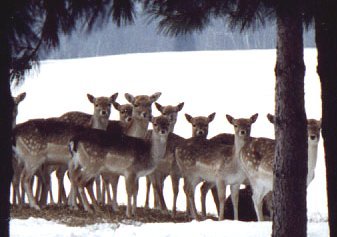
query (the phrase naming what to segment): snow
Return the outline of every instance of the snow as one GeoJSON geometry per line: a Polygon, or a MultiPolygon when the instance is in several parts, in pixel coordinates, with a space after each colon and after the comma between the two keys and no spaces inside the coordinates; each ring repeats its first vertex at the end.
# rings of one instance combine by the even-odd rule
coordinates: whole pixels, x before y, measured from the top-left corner
{"type": "MultiPolygon", "coordinates": [[[[225,113],[237,117],[249,117],[256,112],[260,114],[252,129],[252,136],[274,137],[273,127],[266,118],[266,114],[274,112],[274,97],[275,81],[274,70],[276,58],[275,50],[239,50],[234,51],[171,52],[163,53],[133,54],[77,59],[43,61],[38,71],[30,72],[27,76],[25,83],[20,88],[13,88],[14,96],[26,90],[27,97],[19,106],[18,123],[34,118],[58,116],[66,112],[74,110],[92,113],[92,105],[86,98],[87,93],[97,96],[109,96],[119,91],[118,103],[126,103],[123,93],[140,94],[152,94],[158,91],[163,92],[158,102],[163,105],[176,105],[181,102],[186,102],[174,131],[185,138],[191,136],[191,127],[182,114],[187,113],[193,116],[206,115],[216,112],[215,120],[210,124],[209,138],[221,132],[232,133],[232,128],[225,118],[225,113]]],[[[44,236],[52,237],[61,236],[176,236],[234,236],[271,236],[271,222],[264,222],[214,221],[208,220],[200,222],[181,223],[145,224],[141,223],[99,224],[82,227],[69,227],[55,222],[42,219],[30,218],[26,220],[11,219],[11,235],[15,237],[44,236]]],[[[308,226],[308,237],[328,236],[327,211],[324,154],[321,140],[319,147],[315,178],[308,188],[307,202],[308,226]]],[[[306,74],[305,79],[305,96],[307,117],[319,119],[321,115],[320,84],[316,71],[317,58],[316,49],[305,49],[306,74]]],[[[173,204],[170,179],[165,180],[165,199],[169,207],[173,204]]],[[[118,203],[126,203],[125,189],[123,178],[119,183],[118,203]]],[[[145,198],[145,183],[143,178],[140,184],[138,205],[143,205],[145,198]]],[[[181,182],[177,208],[184,211],[185,203],[181,182]]],[[[215,207],[211,198],[207,197],[208,212],[215,213],[215,207]]],[[[196,206],[200,207],[198,188],[196,194],[196,206]]],[[[110,119],[118,119],[117,111],[113,111],[110,119]]],[[[154,116],[160,113],[153,108],[154,116]]],[[[53,187],[56,193],[56,181],[53,187]]]]}

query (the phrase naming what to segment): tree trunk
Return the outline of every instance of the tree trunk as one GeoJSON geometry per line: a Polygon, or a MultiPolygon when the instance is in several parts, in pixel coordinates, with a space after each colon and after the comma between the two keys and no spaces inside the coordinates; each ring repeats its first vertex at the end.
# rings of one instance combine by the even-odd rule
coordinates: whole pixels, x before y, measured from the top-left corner
{"type": "Polygon", "coordinates": [[[307,166],[307,124],[304,99],[304,77],[305,67],[303,57],[303,30],[301,12],[301,0],[297,0],[290,3],[282,3],[279,9],[277,9],[277,59],[275,71],[276,75],[275,112],[276,116],[275,127],[275,132],[276,146],[274,166],[273,200],[274,212],[273,219],[272,236],[290,236],[303,237],[307,235],[306,228],[307,221],[306,210],[306,188],[307,166]]]}
{"type": "Polygon", "coordinates": [[[0,109],[1,113],[0,120],[0,164],[0,182],[1,186],[0,197],[0,236],[5,237],[9,236],[9,228],[10,206],[9,200],[10,196],[10,185],[13,173],[11,159],[11,153],[12,113],[13,101],[11,96],[9,76],[10,64],[10,49],[7,36],[10,17],[8,15],[8,11],[6,11],[6,3],[2,3],[0,14],[0,43],[1,47],[0,54],[0,109]]]}
{"type": "Polygon", "coordinates": [[[318,64],[317,71],[320,77],[321,82],[322,100],[322,134],[324,142],[326,168],[328,201],[328,212],[330,232],[330,236],[337,236],[337,153],[337,148],[336,144],[337,136],[337,112],[336,108],[337,104],[337,34],[337,19],[336,21],[337,4],[335,0],[322,0],[316,5],[317,13],[315,17],[316,39],[316,44],[318,52],[318,64]]]}

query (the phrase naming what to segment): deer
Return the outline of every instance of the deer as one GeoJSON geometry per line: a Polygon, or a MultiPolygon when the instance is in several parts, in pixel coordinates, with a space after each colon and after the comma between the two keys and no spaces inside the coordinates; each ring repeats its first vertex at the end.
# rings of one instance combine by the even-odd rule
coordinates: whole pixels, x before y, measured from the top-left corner
{"type": "MultiPolygon", "coordinates": [[[[150,180],[152,181],[155,193],[155,199],[158,198],[160,208],[165,211],[167,209],[166,206],[163,195],[163,186],[162,184],[165,178],[169,175],[171,176],[172,185],[173,193],[173,197],[172,216],[175,217],[176,211],[177,198],[179,190],[179,181],[182,176],[176,162],[175,155],[175,149],[187,140],[171,132],[168,139],[167,149],[165,157],[154,172],[155,172],[154,177],[152,174],[151,177],[156,179],[150,180]]],[[[186,113],[185,117],[192,126],[192,136],[197,137],[201,139],[206,139],[208,133],[209,123],[213,121],[215,116],[215,112],[207,116],[201,116],[193,117],[186,113]]],[[[187,211],[189,211],[189,205],[187,201],[187,211]]]]}
{"type": "MultiPolygon", "coordinates": [[[[150,95],[140,95],[134,96],[129,93],[125,93],[125,99],[130,103],[132,112],[131,119],[127,117],[127,121],[123,129],[123,133],[128,136],[139,138],[144,138],[147,136],[149,123],[152,116],[152,104],[158,100],[161,95],[160,91],[150,95]]],[[[104,190],[107,190],[110,183],[112,187],[113,197],[111,201],[113,211],[118,211],[117,195],[119,176],[119,174],[115,174],[111,173],[108,174],[102,173],[104,190]]],[[[125,106],[122,106],[116,102],[114,104],[115,108],[120,111],[120,119],[123,119],[124,114],[123,113],[126,108],[125,106]]],[[[94,204],[93,196],[91,195],[93,202],[94,204]]]]}
{"type": "MultiPolygon", "coordinates": [[[[102,204],[105,204],[105,196],[107,196],[107,204],[112,206],[113,211],[118,211],[119,209],[117,202],[117,190],[119,177],[120,176],[111,174],[109,175],[102,175],[102,179],[103,183],[102,188],[102,204]],[[110,187],[111,184],[113,195],[111,195],[109,187],[110,187]]],[[[122,104],[122,105],[116,102],[112,102],[115,109],[119,111],[119,120],[123,126],[123,132],[126,133],[128,129],[129,129],[132,122],[132,109],[133,109],[131,104],[122,104]]]]}
{"type": "MultiPolygon", "coordinates": [[[[15,155],[15,153],[13,153],[12,161],[13,171],[14,171],[12,181],[12,204],[14,205],[18,204],[22,204],[22,199],[20,193],[20,179],[22,168],[22,166],[15,155]]],[[[16,96],[17,97],[12,97],[13,101],[12,122],[12,128],[13,130],[16,126],[16,120],[18,113],[18,107],[20,103],[24,100],[26,96],[26,92],[23,92],[16,96]]]]}
{"type": "Polygon", "coordinates": [[[163,210],[167,210],[165,202],[163,196],[163,185],[165,179],[170,173],[169,167],[172,167],[172,162],[174,162],[173,156],[169,154],[173,143],[182,139],[180,136],[173,134],[174,127],[177,121],[178,113],[183,109],[184,103],[182,102],[175,106],[170,105],[164,106],[156,102],[155,105],[157,109],[162,115],[167,117],[170,121],[170,125],[169,132],[170,134],[168,140],[167,151],[164,159],[160,163],[154,172],[146,177],[146,193],[145,208],[149,208],[149,202],[150,186],[152,182],[154,190],[154,195],[155,199],[154,204],[155,208],[162,208],[163,210]]]}
{"type": "Polygon", "coordinates": [[[185,143],[175,149],[176,161],[184,179],[184,190],[190,204],[192,218],[199,220],[194,199],[195,188],[198,183],[205,181],[214,184],[217,188],[219,204],[219,213],[218,220],[224,220],[224,206],[226,195],[226,185],[230,185],[232,197],[232,201],[234,204],[234,214],[236,221],[238,218],[238,193],[241,184],[245,184],[247,182],[247,178],[243,170],[240,165],[239,155],[242,147],[247,136],[249,136],[251,124],[255,122],[258,115],[256,114],[247,119],[234,119],[231,115],[226,115],[227,120],[234,126],[234,145],[223,144],[220,139],[213,141],[196,137],[190,139],[185,143]]]}
{"type": "MultiPolygon", "coordinates": [[[[269,211],[272,212],[272,206],[270,205],[271,199],[271,192],[273,189],[273,165],[275,153],[275,140],[264,138],[249,138],[243,148],[240,156],[241,164],[247,175],[253,191],[252,199],[253,199],[254,206],[258,221],[264,221],[263,210],[263,198],[269,206],[269,211]]],[[[307,119],[308,139],[308,166],[307,187],[314,177],[314,171],[317,159],[317,151],[320,134],[321,122],[314,119],[307,119]]],[[[269,113],[267,117],[270,122],[274,124],[275,117],[269,113]]]]}
{"type": "MultiPolygon", "coordinates": [[[[51,118],[49,119],[34,119],[18,125],[14,130],[15,140],[15,144],[14,148],[18,156],[24,165],[23,174],[22,178],[24,185],[23,185],[28,197],[30,207],[34,208],[38,210],[40,209],[35,200],[32,193],[32,188],[29,184],[34,174],[44,165],[54,165],[66,167],[71,157],[68,151],[68,145],[70,138],[88,127],[79,125],[75,123],[71,123],[58,118],[51,118]]],[[[101,107],[99,103],[95,105],[95,111],[93,117],[98,116],[103,116],[108,120],[110,113],[110,103],[117,97],[117,93],[112,96],[104,99],[108,103],[101,107]],[[100,109],[104,110],[105,112],[99,112],[100,109]],[[105,105],[109,108],[107,111],[105,105]]],[[[46,179],[46,186],[50,184],[48,175],[43,179],[46,179]]]]}
{"type": "Polygon", "coordinates": [[[90,133],[84,133],[77,136],[72,139],[69,146],[72,154],[72,165],[71,171],[72,182],[77,184],[84,207],[87,212],[92,212],[87,199],[84,193],[85,188],[88,182],[93,178],[102,173],[109,173],[121,175],[125,176],[125,181],[127,196],[127,201],[126,216],[129,218],[136,215],[138,187],[138,181],[140,177],[145,176],[151,173],[163,158],[165,154],[170,122],[167,117],[162,116],[151,118],[153,126],[150,138],[144,139],[123,135],[122,138],[116,138],[112,135],[108,133],[98,133],[92,130],[90,133]]]}

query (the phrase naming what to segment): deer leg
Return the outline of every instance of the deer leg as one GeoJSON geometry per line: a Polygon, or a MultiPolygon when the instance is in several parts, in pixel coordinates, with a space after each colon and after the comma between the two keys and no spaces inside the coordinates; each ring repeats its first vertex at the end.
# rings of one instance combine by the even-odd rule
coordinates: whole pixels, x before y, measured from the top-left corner
{"type": "Polygon", "coordinates": [[[97,202],[101,204],[102,202],[102,198],[101,183],[101,177],[99,174],[95,179],[96,186],[96,190],[97,202]]]}
{"type": "Polygon", "coordinates": [[[186,200],[189,202],[190,206],[191,217],[194,219],[199,220],[197,213],[197,211],[194,199],[194,192],[196,184],[192,183],[192,180],[188,180],[188,178],[184,178],[184,190],[186,195],[188,199],[186,200]]]}
{"type": "Polygon", "coordinates": [[[59,167],[56,171],[56,175],[58,182],[58,202],[57,200],[58,205],[60,205],[67,202],[66,191],[65,193],[64,182],[64,178],[67,168],[65,167],[59,167]]]}
{"type": "Polygon", "coordinates": [[[159,204],[160,207],[162,211],[167,212],[167,208],[164,197],[163,193],[164,185],[164,181],[166,177],[163,175],[158,175],[160,176],[156,177],[156,184],[155,184],[157,191],[157,197],[159,204]]]}
{"type": "Polygon", "coordinates": [[[78,210],[78,208],[76,200],[78,194],[77,192],[78,190],[76,185],[75,184],[75,179],[77,176],[78,170],[79,169],[75,168],[74,162],[71,160],[68,165],[68,174],[71,186],[68,200],[68,205],[71,209],[78,210]]]}
{"type": "Polygon", "coordinates": [[[144,207],[148,209],[149,207],[149,198],[150,192],[151,182],[150,175],[147,175],[146,178],[146,197],[144,207]]]}
{"type": "Polygon", "coordinates": [[[263,215],[262,202],[264,196],[262,191],[264,190],[259,190],[253,186],[252,185],[253,189],[253,193],[252,197],[254,205],[254,206],[258,220],[259,221],[263,221],[264,219],[263,215]]]}
{"type": "Polygon", "coordinates": [[[121,176],[118,175],[112,175],[110,181],[112,189],[113,196],[112,203],[112,207],[113,211],[119,211],[119,209],[117,199],[117,194],[119,177],[121,176]]]}
{"type": "Polygon", "coordinates": [[[90,207],[90,205],[86,196],[85,191],[83,186],[79,186],[78,189],[79,194],[82,200],[83,206],[85,211],[90,212],[88,213],[93,213],[93,211],[90,207]]]}
{"type": "Polygon", "coordinates": [[[230,185],[231,194],[231,198],[233,206],[234,216],[234,220],[238,220],[239,218],[238,205],[239,199],[239,195],[240,185],[230,185]]]}
{"type": "MultiPolygon", "coordinates": [[[[95,196],[93,188],[94,181],[97,182],[96,178],[91,180],[86,184],[86,188],[90,197],[92,205],[93,205],[95,211],[100,211],[100,208],[95,196]]],[[[85,193],[84,194],[85,196],[85,193]]]]}
{"type": "Polygon", "coordinates": [[[28,198],[30,207],[36,209],[36,210],[40,210],[40,208],[37,204],[32,192],[31,180],[33,175],[32,171],[30,169],[30,173],[29,171],[28,173],[25,167],[22,173],[22,180],[24,184],[24,188],[26,193],[27,193],[28,198]]]}
{"type": "Polygon", "coordinates": [[[206,197],[209,190],[211,188],[215,185],[213,184],[208,182],[204,182],[201,187],[200,189],[201,195],[201,201],[202,213],[202,217],[206,217],[206,197]]]}
{"type": "Polygon", "coordinates": [[[171,174],[171,178],[173,194],[173,203],[172,212],[172,216],[175,217],[176,213],[176,208],[177,200],[179,189],[179,183],[180,179],[177,175],[173,174],[171,174]]]}
{"type": "Polygon", "coordinates": [[[224,220],[224,210],[226,195],[226,185],[224,181],[220,180],[216,182],[216,186],[218,191],[218,196],[220,205],[219,220],[224,220]]]}
{"type": "Polygon", "coordinates": [[[137,200],[139,185],[139,180],[137,177],[134,181],[133,196],[133,201],[132,212],[133,216],[136,216],[137,204],[137,200]]]}
{"type": "Polygon", "coordinates": [[[132,216],[132,209],[131,211],[132,201],[133,191],[134,179],[135,179],[133,175],[131,174],[130,174],[125,177],[125,183],[127,195],[127,203],[126,214],[127,218],[131,218],[132,216]]]}
{"type": "Polygon", "coordinates": [[[105,205],[107,203],[110,204],[111,202],[111,196],[109,186],[109,180],[106,174],[102,174],[101,177],[102,175],[102,205],[105,205]],[[107,198],[107,202],[106,203],[106,198],[107,198]]]}

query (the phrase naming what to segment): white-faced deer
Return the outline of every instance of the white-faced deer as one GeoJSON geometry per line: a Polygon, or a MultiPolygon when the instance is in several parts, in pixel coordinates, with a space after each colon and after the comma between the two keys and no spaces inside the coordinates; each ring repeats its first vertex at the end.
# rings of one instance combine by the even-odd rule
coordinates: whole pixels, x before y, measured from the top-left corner
{"type": "Polygon", "coordinates": [[[154,193],[154,208],[160,208],[163,210],[167,210],[165,202],[163,196],[163,187],[165,178],[169,175],[172,166],[172,162],[174,162],[174,158],[170,148],[174,145],[172,144],[183,138],[174,134],[172,134],[177,120],[178,112],[182,110],[184,103],[181,103],[176,106],[169,105],[165,106],[160,105],[159,103],[155,103],[156,107],[161,114],[166,117],[170,120],[169,136],[167,148],[167,151],[164,158],[160,163],[154,172],[146,177],[146,194],[145,207],[148,208],[149,206],[149,200],[150,186],[152,182],[154,193]]]}
{"type": "Polygon", "coordinates": [[[226,195],[226,185],[230,185],[231,187],[232,200],[234,204],[235,219],[237,220],[238,216],[238,195],[240,184],[244,184],[247,178],[244,172],[241,168],[239,158],[239,154],[244,142],[243,142],[247,136],[249,137],[251,124],[255,122],[257,118],[257,113],[248,119],[235,119],[229,115],[226,116],[229,122],[234,125],[235,135],[234,145],[225,145],[218,141],[216,142],[205,139],[191,138],[184,144],[176,148],[176,157],[177,163],[184,178],[184,189],[191,207],[191,213],[193,218],[198,219],[197,211],[194,200],[194,194],[196,185],[202,181],[206,181],[212,183],[217,187],[219,203],[219,220],[224,220],[224,206],[226,195]]]}
{"type": "MultiPolygon", "coordinates": [[[[150,177],[155,178],[151,180],[153,185],[155,194],[155,198],[157,198],[159,205],[162,210],[167,210],[163,195],[163,186],[162,184],[165,178],[169,175],[171,176],[172,185],[173,193],[173,200],[172,215],[175,216],[176,212],[177,197],[179,190],[179,181],[182,176],[179,168],[176,161],[175,155],[175,151],[178,146],[185,143],[186,139],[179,136],[174,133],[170,133],[168,140],[166,152],[165,157],[159,164],[155,171],[155,175],[150,177]]],[[[209,123],[214,120],[215,112],[206,117],[204,116],[193,117],[188,114],[185,114],[186,119],[192,124],[192,136],[196,136],[201,140],[207,139],[209,123]]],[[[187,201],[187,211],[189,211],[189,204],[187,201]]]]}
{"type": "MultiPolygon", "coordinates": [[[[15,139],[15,147],[16,153],[24,165],[23,174],[22,176],[25,190],[28,196],[30,206],[37,209],[40,209],[33,196],[30,181],[32,177],[42,165],[54,165],[66,167],[71,157],[68,150],[68,144],[70,139],[76,134],[83,131],[86,127],[77,125],[68,121],[60,121],[63,119],[55,118],[50,119],[37,119],[28,121],[17,126],[14,131],[15,139]]],[[[98,113],[104,116],[108,121],[108,116],[104,113],[98,113]]],[[[48,181],[46,181],[46,185],[49,185],[48,181]]],[[[110,101],[111,97],[106,99],[110,101]]],[[[115,98],[116,95],[112,97],[115,98]]]]}
{"type": "MultiPolygon", "coordinates": [[[[273,188],[273,171],[274,151],[275,147],[274,140],[268,142],[267,147],[263,144],[267,142],[262,138],[262,142],[258,142],[256,138],[249,147],[248,145],[243,154],[244,166],[254,183],[253,190],[253,200],[256,214],[259,221],[264,219],[262,208],[265,204],[271,216],[272,214],[272,196],[271,192],[273,188]],[[248,153],[253,147],[255,152],[256,153],[248,153]],[[251,167],[251,166],[255,167],[255,171],[251,167]],[[259,174],[263,172],[263,175],[259,174]],[[250,166],[247,164],[250,163],[250,166]]],[[[317,160],[317,153],[321,127],[321,121],[313,119],[308,119],[307,122],[308,144],[308,166],[307,187],[313,179],[317,160]]],[[[275,117],[269,113],[267,117],[270,122],[274,124],[275,117]]]]}
{"type": "Polygon", "coordinates": [[[147,175],[153,171],[159,162],[164,156],[166,150],[166,146],[170,123],[168,119],[162,115],[158,117],[152,118],[153,130],[149,139],[143,139],[126,136],[117,139],[108,133],[97,133],[94,137],[92,133],[82,134],[74,138],[70,144],[71,150],[73,154],[73,165],[71,170],[73,182],[77,183],[79,188],[79,192],[84,204],[85,210],[92,211],[84,193],[84,189],[89,181],[101,173],[110,173],[122,175],[125,177],[127,195],[128,197],[126,214],[128,218],[136,214],[138,187],[138,178],[147,175]]]}
{"type": "MultiPolygon", "coordinates": [[[[108,173],[110,174],[102,174],[103,185],[102,186],[102,204],[105,204],[105,197],[107,197],[107,204],[112,206],[113,211],[117,211],[119,210],[117,200],[117,189],[118,185],[119,175],[108,173]],[[110,189],[110,185],[112,189],[112,194],[111,196],[110,189]]],[[[115,109],[119,111],[119,120],[121,123],[123,128],[123,132],[126,133],[132,123],[132,105],[130,104],[124,104],[122,105],[116,102],[112,102],[115,109]]]]}
{"type": "MultiPolygon", "coordinates": [[[[131,103],[131,110],[132,112],[131,121],[128,117],[123,130],[124,134],[132,137],[143,138],[147,135],[149,122],[152,116],[152,104],[160,97],[161,93],[157,92],[150,96],[146,95],[142,95],[134,96],[128,93],[125,94],[125,98],[131,103]]],[[[117,194],[119,175],[111,173],[107,174],[104,173],[102,174],[104,181],[106,184],[104,188],[107,189],[108,184],[110,183],[112,187],[113,195],[112,204],[113,210],[118,210],[117,198],[117,194]]],[[[122,106],[115,102],[114,107],[120,111],[120,120],[125,116],[125,109],[130,110],[126,105],[122,106]]]]}
{"type": "MultiPolygon", "coordinates": [[[[308,119],[307,122],[308,145],[308,171],[307,182],[307,186],[310,184],[314,177],[314,174],[317,161],[318,143],[319,145],[321,126],[321,120],[312,119],[308,119]]],[[[274,115],[268,114],[267,113],[267,117],[269,121],[273,124],[275,119],[274,115]]]]}
{"type": "MultiPolygon", "coordinates": [[[[23,167],[22,167],[14,153],[12,159],[13,172],[14,170],[12,181],[12,204],[14,205],[23,203],[22,202],[22,201],[20,193],[20,180],[21,172],[23,167]]],[[[13,107],[12,120],[12,129],[14,129],[16,125],[16,120],[18,113],[18,107],[20,103],[21,102],[25,99],[26,95],[25,91],[15,97],[12,97],[14,103],[13,107]]]]}
{"type": "MultiPolygon", "coordinates": [[[[115,101],[119,93],[115,93],[109,97],[96,97],[90,94],[87,94],[87,98],[94,106],[94,110],[93,115],[81,112],[76,111],[68,112],[59,117],[58,120],[68,122],[77,125],[92,128],[106,130],[110,121],[109,122],[109,118],[111,113],[111,106],[115,101]]],[[[63,183],[64,175],[68,168],[68,166],[61,167],[57,167],[56,174],[58,180],[59,186],[58,199],[58,203],[66,202],[66,198],[65,191],[63,183]]],[[[97,199],[102,202],[101,186],[100,181],[100,177],[97,177],[95,181],[96,183],[96,189],[97,199]]],[[[73,199],[69,199],[69,202],[75,201],[73,199]]],[[[73,202],[71,205],[72,206],[76,205],[73,202]]]]}

